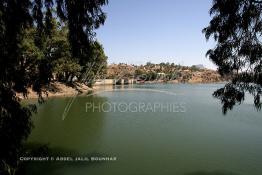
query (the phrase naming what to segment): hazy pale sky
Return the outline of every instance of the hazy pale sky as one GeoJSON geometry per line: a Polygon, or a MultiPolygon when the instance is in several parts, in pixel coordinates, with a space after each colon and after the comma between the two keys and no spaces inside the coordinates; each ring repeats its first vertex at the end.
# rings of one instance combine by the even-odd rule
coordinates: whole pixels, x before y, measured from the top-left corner
{"type": "Polygon", "coordinates": [[[185,65],[202,64],[206,67],[211,68],[215,68],[214,64],[204,55],[209,48],[213,48],[215,44],[212,40],[207,42],[201,31],[203,28],[207,26],[211,18],[208,12],[212,4],[212,0],[126,0],[109,0],[109,4],[103,8],[107,15],[107,19],[104,26],[101,26],[97,31],[97,38],[103,45],[108,58],[109,63],[118,63],[120,62],[134,64],[143,64],[149,61],[154,63],[167,62],[173,62],[179,64],[185,65]]]}

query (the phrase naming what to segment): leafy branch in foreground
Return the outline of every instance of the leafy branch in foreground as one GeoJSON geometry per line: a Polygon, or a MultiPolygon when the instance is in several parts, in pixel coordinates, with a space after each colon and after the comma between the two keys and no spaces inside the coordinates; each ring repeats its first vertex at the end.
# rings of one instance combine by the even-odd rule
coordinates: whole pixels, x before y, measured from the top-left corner
{"type": "Polygon", "coordinates": [[[104,23],[106,16],[102,10],[102,6],[107,4],[107,0],[88,0],[84,1],[74,0],[1,0],[0,7],[0,138],[1,142],[0,157],[0,175],[16,174],[18,165],[18,157],[21,152],[22,146],[30,133],[32,127],[31,116],[36,110],[36,106],[22,106],[16,94],[23,93],[26,97],[28,93],[28,87],[32,87],[39,95],[40,102],[42,99],[42,87],[49,84],[52,79],[54,70],[52,65],[53,53],[54,50],[52,40],[54,32],[53,17],[57,17],[57,21],[68,25],[68,35],[69,51],[72,56],[72,61],[77,63],[88,62],[91,54],[91,46],[93,42],[95,34],[94,29],[96,29],[104,23]]]}
{"type": "Polygon", "coordinates": [[[232,109],[235,104],[239,104],[244,101],[246,93],[250,93],[253,97],[254,105],[257,110],[261,110],[262,81],[262,24],[262,4],[260,1],[248,0],[214,0],[209,14],[213,17],[209,24],[209,26],[203,29],[206,39],[213,37],[216,42],[215,48],[211,49],[207,52],[207,56],[218,66],[219,73],[224,76],[226,75],[232,77],[232,80],[222,88],[214,92],[213,96],[221,100],[223,107],[223,112],[225,115],[227,111],[232,109]]]}

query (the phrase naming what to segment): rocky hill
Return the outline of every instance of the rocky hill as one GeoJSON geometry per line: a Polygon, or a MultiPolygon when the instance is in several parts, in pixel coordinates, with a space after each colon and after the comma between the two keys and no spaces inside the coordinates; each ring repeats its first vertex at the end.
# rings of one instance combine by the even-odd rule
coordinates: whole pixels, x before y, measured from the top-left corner
{"type": "Polygon", "coordinates": [[[156,81],[177,82],[177,83],[181,82],[186,83],[186,82],[191,83],[206,83],[221,82],[226,80],[219,75],[217,71],[209,69],[203,68],[203,66],[197,66],[195,65],[190,67],[186,66],[177,65],[173,63],[162,63],[158,64],[148,63],[144,65],[133,65],[121,63],[119,64],[114,64],[108,65],[107,70],[107,78],[130,78],[141,79],[147,81],[156,81]]]}

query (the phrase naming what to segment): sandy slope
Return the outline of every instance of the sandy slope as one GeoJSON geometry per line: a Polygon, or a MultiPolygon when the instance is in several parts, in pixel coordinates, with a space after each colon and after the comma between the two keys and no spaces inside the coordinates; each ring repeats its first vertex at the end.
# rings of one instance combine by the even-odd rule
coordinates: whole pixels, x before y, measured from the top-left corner
{"type": "MultiPolygon", "coordinates": [[[[81,93],[87,93],[87,92],[92,90],[93,89],[89,87],[84,84],[78,83],[73,84],[75,85],[70,85],[70,86],[66,84],[58,82],[53,82],[48,86],[43,88],[43,96],[46,97],[52,97],[70,96],[75,95],[81,93]]],[[[38,94],[35,92],[30,88],[29,87],[28,92],[29,92],[26,98],[21,94],[17,94],[18,97],[22,99],[27,98],[38,98],[38,94]]]]}

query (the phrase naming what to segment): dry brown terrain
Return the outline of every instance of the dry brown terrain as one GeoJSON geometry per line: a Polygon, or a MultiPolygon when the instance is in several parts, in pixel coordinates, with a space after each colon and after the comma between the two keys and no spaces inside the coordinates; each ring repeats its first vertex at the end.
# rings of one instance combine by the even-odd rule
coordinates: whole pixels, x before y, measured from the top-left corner
{"type": "MultiPolygon", "coordinates": [[[[81,93],[86,93],[92,90],[93,89],[81,83],[73,83],[75,84],[70,86],[60,82],[53,82],[48,86],[43,88],[43,96],[46,97],[53,97],[72,96],[81,93]]],[[[22,99],[29,98],[38,98],[38,94],[31,89],[33,88],[29,88],[28,91],[29,92],[26,98],[25,96],[24,98],[23,94],[18,94],[18,97],[22,99]]]]}
{"type": "MultiPolygon", "coordinates": [[[[218,72],[214,70],[204,68],[202,69],[193,69],[192,67],[175,65],[162,65],[158,64],[146,65],[138,65],[140,66],[126,64],[120,63],[122,64],[112,64],[108,66],[107,71],[107,78],[114,78],[129,77],[129,78],[133,77],[137,78],[136,72],[139,72],[146,75],[151,72],[156,73],[163,73],[166,75],[175,74],[177,75],[175,79],[168,79],[162,78],[165,80],[169,82],[178,83],[182,82],[183,83],[207,83],[222,82],[226,80],[224,78],[220,76],[218,72]]],[[[162,82],[159,79],[158,80],[158,82],[162,82]]]]}

